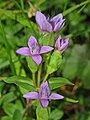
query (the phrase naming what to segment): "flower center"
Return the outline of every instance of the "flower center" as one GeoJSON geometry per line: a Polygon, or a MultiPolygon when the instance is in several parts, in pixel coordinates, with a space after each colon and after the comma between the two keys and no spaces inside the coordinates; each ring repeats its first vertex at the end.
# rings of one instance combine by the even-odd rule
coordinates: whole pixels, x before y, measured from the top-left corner
{"type": "Polygon", "coordinates": [[[38,43],[33,43],[31,46],[30,52],[32,53],[30,54],[36,55],[34,54],[39,54],[40,49],[40,45],[39,47],[38,43]]]}
{"type": "Polygon", "coordinates": [[[41,92],[40,97],[42,99],[48,99],[50,94],[50,89],[46,87],[45,86],[41,92]]]}

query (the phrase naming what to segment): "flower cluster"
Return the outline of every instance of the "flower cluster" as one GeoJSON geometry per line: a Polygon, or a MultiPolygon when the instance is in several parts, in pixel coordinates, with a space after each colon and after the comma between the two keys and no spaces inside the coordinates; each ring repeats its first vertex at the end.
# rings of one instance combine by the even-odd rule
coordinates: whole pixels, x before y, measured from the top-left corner
{"type": "MultiPolygon", "coordinates": [[[[29,40],[28,41],[28,47],[24,47],[20,48],[16,51],[17,53],[25,56],[31,56],[34,62],[38,65],[41,63],[42,59],[41,55],[40,54],[46,53],[53,50],[55,48],[53,48],[49,46],[39,46],[39,45],[35,37],[34,36],[30,36],[29,40]]],[[[40,28],[42,32],[50,32],[54,31],[52,32],[57,32],[63,28],[65,19],[63,19],[62,14],[59,14],[54,17],[51,19],[50,18],[46,19],[46,17],[41,12],[37,11],[36,14],[36,21],[40,28]]],[[[59,35],[57,39],[56,38],[55,47],[58,51],[63,51],[67,48],[69,39],[68,38],[64,40],[62,39],[60,35],[59,35]]]]}
{"type": "MultiPolygon", "coordinates": [[[[38,42],[34,36],[30,36],[29,40],[28,41],[28,47],[23,47],[19,48],[16,52],[19,54],[23,55],[24,56],[30,56],[35,63],[39,66],[40,65],[42,61],[42,56],[40,55],[48,52],[49,52],[53,50],[56,50],[61,53],[67,48],[69,40],[69,38],[66,38],[64,41],[61,36],[62,35],[58,35],[55,41],[55,43],[53,47],[49,46],[40,46],[38,42]]],[[[37,11],[36,14],[36,21],[39,27],[41,32],[44,33],[48,33],[52,32],[55,33],[59,31],[63,28],[65,23],[65,19],[63,19],[63,17],[61,13],[57,15],[52,18],[46,18],[46,16],[39,11],[37,11]]],[[[50,98],[51,99],[56,100],[65,98],[61,95],[54,93],[52,93],[51,95],[50,90],[47,80],[46,82],[42,82],[42,83],[38,91],[39,92],[30,92],[23,95],[24,98],[35,99],[39,99],[40,102],[42,107],[44,108],[48,106],[50,98]]]]}
{"type": "Polygon", "coordinates": [[[47,18],[43,15],[45,14],[42,14],[42,13],[38,11],[36,14],[36,21],[40,28],[42,32],[53,32],[51,31],[56,32],[57,32],[63,28],[65,19],[64,20],[62,14],[59,14],[52,18],[51,19],[49,18],[45,19],[47,18]]]}

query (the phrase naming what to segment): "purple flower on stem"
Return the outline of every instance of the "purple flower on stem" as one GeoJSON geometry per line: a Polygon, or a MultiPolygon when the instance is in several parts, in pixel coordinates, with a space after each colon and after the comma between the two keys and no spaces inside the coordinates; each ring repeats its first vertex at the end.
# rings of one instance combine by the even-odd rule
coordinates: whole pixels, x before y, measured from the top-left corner
{"type": "Polygon", "coordinates": [[[61,13],[57,15],[50,19],[51,18],[46,18],[46,16],[40,12],[38,10],[36,13],[36,21],[42,32],[50,32],[54,31],[52,32],[57,32],[63,28],[65,19],[63,19],[63,17],[61,13]]]}
{"type": "Polygon", "coordinates": [[[41,54],[46,53],[53,50],[53,48],[49,46],[39,46],[38,42],[37,41],[34,36],[31,36],[28,41],[28,47],[24,47],[20,48],[16,51],[17,53],[25,56],[31,56],[31,57],[36,64],[39,65],[41,63],[42,59],[41,54]]]}
{"type": "Polygon", "coordinates": [[[50,89],[48,85],[48,84],[47,80],[46,82],[43,82],[40,87],[39,92],[30,92],[23,95],[24,98],[35,99],[39,99],[40,102],[42,107],[44,108],[48,106],[49,102],[50,99],[55,100],[63,99],[64,97],[64,96],[54,93],[51,94],[50,91],[50,89]]]}
{"type": "Polygon", "coordinates": [[[66,38],[65,40],[62,39],[60,35],[59,35],[56,40],[55,44],[55,48],[59,49],[57,50],[59,51],[63,51],[61,52],[66,51],[64,50],[68,47],[69,39],[70,38],[66,38]]]}

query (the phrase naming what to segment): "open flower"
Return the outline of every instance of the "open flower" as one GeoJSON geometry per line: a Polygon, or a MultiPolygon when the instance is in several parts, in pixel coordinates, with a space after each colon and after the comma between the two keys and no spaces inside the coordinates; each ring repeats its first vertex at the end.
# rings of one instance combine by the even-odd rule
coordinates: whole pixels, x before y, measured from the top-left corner
{"type": "Polygon", "coordinates": [[[48,106],[49,102],[50,99],[55,100],[63,99],[64,97],[64,96],[54,93],[51,94],[50,91],[50,89],[48,85],[48,84],[47,80],[46,82],[43,82],[40,87],[39,92],[30,92],[23,95],[24,98],[35,99],[39,99],[40,102],[42,107],[44,108],[48,106]]]}
{"type": "Polygon", "coordinates": [[[55,48],[59,50],[57,51],[62,51],[62,52],[68,47],[69,39],[70,38],[66,38],[65,40],[62,39],[60,35],[59,35],[56,40],[55,44],[55,48]]]}
{"type": "Polygon", "coordinates": [[[31,36],[28,41],[28,47],[24,47],[20,48],[16,51],[17,53],[25,56],[31,56],[31,57],[35,63],[39,65],[41,63],[42,59],[41,55],[40,54],[46,53],[52,50],[53,50],[53,48],[49,46],[39,46],[38,42],[37,41],[34,36],[31,36]]]}
{"type": "Polygon", "coordinates": [[[36,21],[42,32],[50,32],[54,31],[52,32],[57,32],[63,28],[65,19],[63,19],[63,17],[61,13],[57,15],[50,19],[51,18],[46,18],[46,16],[40,12],[38,10],[36,13],[36,21]]]}

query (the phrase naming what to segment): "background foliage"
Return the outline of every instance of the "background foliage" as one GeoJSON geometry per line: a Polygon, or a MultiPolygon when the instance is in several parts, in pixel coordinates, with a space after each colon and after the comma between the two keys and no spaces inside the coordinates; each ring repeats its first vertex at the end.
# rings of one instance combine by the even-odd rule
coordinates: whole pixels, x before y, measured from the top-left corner
{"type": "MultiPolygon", "coordinates": [[[[23,94],[26,90],[26,87],[24,83],[24,81],[16,81],[16,78],[14,78],[12,84],[6,84],[3,80],[11,76],[19,75],[23,77],[26,77],[26,75],[31,78],[31,73],[28,68],[27,65],[26,59],[23,57],[18,56],[15,51],[18,47],[27,45],[27,42],[30,35],[34,35],[37,38],[39,38],[38,29],[37,24],[36,26],[34,15],[35,17],[35,12],[38,10],[42,11],[44,14],[48,16],[48,15],[53,16],[61,12],[63,13],[65,20],[66,18],[66,23],[64,28],[60,33],[63,37],[64,38],[69,37],[70,39],[69,47],[63,55],[63,63],[61,67],[58,71],[51,75],[52,76],[63,76],[67,78],[73,82],[74,84],[73,86],[69,86],[69,85],[62,87],[58,90],[58,92],[62,92],[66,96],[72,98],[78,99],[79,101],[78,103],[74,104],[63,101],[59,106],[59,101],[55,103],[54,100],[50,103],[52,107],[51,109],[52,111],[49,119],[52,120],[89,120],[90,118],[90,95],[89,97],[90,89],[90,26],[89,28],[90,20],[90,2],[89,0],[85,1],[81,0],[77,1],[78,0],[54,0],[56,1],[50,0],[0,0],[0,119],[3,120],[34,120],[35,116],[35,111],[36,107],[34,103],[36,101],[31,101],[31,103],[28,108],[25,101],[22,97],[22,92],[21,94],[20,90],[23,89],[23,94]],[[19,89],[17,86],[18,84],[22,85],[19,89]],[[13,84],[13,83],[15,79],[16,84],[13,84]]],[[[28,87],[31,86],[32,88],[32,82],[28,87]]],[[[34,70],[36,69],[38,68],[34,68],[34,70]]]]}

